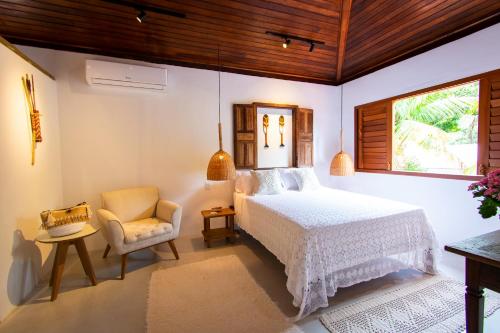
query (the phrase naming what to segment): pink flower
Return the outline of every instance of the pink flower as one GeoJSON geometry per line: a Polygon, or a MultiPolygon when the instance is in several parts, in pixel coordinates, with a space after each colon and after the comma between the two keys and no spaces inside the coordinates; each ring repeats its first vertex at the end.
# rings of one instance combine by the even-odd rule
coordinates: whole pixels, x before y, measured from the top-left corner
{"type": "Polygon", "coordinates": [[[498,192],[498,189],[492,188],[491,187],[487,189],[484,193],[485,196],[494,196],[492,195],[498,192]]]}

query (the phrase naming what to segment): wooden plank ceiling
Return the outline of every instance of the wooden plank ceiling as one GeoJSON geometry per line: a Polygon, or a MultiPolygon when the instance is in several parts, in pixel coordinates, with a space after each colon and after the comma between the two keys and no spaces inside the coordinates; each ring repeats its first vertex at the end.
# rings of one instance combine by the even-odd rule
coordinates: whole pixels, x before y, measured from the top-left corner
{"type": "Polygon", "coordinates": [[[496,23],[500,22],[500,0],[236,0],[231,1],[217,0],[139,0],[131,2],[185,13],[184,19],[147,11],[147,17],[140,24],[136,19],[137,9],[105,1],[93,0],[0,0],[0,35],[13,43],[112,56],[200,68],[217,69],[217,49],[219,44],[223,71],[334,85],[348,81],[496,23]],[[285,50],[279,37],[266,34],[266,30],[321,41],[325,45],[316,45],[313,51],[309,53],[309,44],[293,40],[285,50]]]}

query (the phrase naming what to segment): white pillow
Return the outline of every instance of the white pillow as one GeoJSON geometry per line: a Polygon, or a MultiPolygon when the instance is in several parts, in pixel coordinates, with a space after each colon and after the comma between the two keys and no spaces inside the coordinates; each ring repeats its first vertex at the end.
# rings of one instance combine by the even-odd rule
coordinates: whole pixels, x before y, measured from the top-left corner
{"type": "Polygon", "coordinates": [[[298,184],[294,177],[293,172],[294,169],[281,168],[277,170],[279,171],[283,186],[286,190],[297,190],[299,189],[298,184]]]}
{"type": "Polygon", "coordinates": [[[321,187],[321,186],[313,168],[299,168],[291,170],[298,185],[300,191],[316,190],[321,187]]]}
{"type": "Polygon", "coordinates": [[[253,183],[253,177],[249,170],[245,170],[241,171],[238,170],[236,175],[235,186],[235,191],[241,193],[243,193],[247,195],[252,195],[254,186],[253,183]]]}
{"type": "Polygon", "coordinates": [[[274,169],[270,170],[265,170],[251,171],[252,175],[254,178],[254,194],[278,194],[283,192],[284,190],[278,170],[274,169]]]}

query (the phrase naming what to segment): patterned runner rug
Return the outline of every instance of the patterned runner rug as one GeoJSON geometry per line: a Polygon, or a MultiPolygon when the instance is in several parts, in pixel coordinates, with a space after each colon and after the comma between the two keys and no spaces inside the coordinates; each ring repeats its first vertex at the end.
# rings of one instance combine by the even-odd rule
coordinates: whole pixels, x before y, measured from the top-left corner
{"type": "MultiPolygon", "coordinates": [[[[332,333],[417,333],[423,332],[428,333],[457,333],[465,331],[465,322],[464,295],[465,287],[463,283],[438,276],[413,284],[396,288],[384,294],[335,309],[322,315],[320,319],[324,326],[332,333]]],[[[493,314],[500,306],[500,297],[494,294],[486,296],[485,305],[485,317],[493,314]]]]}

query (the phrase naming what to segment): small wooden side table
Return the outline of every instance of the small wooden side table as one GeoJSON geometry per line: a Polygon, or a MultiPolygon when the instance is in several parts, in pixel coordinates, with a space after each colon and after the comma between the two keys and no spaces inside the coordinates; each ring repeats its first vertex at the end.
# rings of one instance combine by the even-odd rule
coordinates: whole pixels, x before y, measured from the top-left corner
{"type": "Polygon", "coordinates": [[[89,224],[86,224],[84,228],[78,233],[60,237],[52,237],[45,231],[38,235],[36,239],[38,242],[45,243],[51,243],[56,244],[56,252],[49,285],[52,287],[51,302],[57,299],[58,294],[64,268],[67,252],[70,245],[75,245],[76,249],[85,272],[94,286],[97,285],[96,277],[83,239],[94,234],[100,229],[96,229],[89,224]]]}
{"type": "Polygon", "coordinates": [[[207,247],[211,247],[210,241],[214,240],[223,239],[229,240],[230,238],[233,239],[237,236],[234,229],[234,217],[236,214],[234,210],[230,208],[224,208],[219,211],[207,210],[200,211],[203,217],[204,223],[204,228],[202,232],[204,239],[206,243],[207,247]],[[225,227],[212,229],[210,227],[210,222],[211,218],[215,218],[217,217],[225,217],[225,227]]]}
{"type": "Polygon", "coordinates": [[[465,275],[466,289],[465,299],[466,319],[466,329],[467,333],[479,333],[483,332],[484,309],[484,303],[483,288],[487,288],[500,293],[500,230],[499,230],[472,238],[450,245],[445,246],[445,250],[465,257],[466,269],[465,275]]]}

